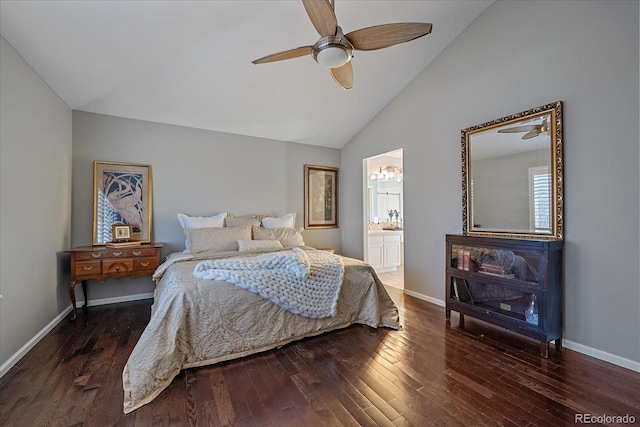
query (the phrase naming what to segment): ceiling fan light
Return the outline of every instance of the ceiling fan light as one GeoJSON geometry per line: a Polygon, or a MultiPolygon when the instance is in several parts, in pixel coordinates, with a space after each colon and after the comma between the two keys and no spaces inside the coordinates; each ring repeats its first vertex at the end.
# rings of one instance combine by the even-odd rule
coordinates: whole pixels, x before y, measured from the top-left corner
{"type": "Polygon", "coordinates": [[[328,46],[318,52],[316,56],[316,60],[319,64],[324,66],[328,68],[338,68],[344,65],[350,60],[350,56],[348,52],[343,48],[339,46],[328,46]]]}

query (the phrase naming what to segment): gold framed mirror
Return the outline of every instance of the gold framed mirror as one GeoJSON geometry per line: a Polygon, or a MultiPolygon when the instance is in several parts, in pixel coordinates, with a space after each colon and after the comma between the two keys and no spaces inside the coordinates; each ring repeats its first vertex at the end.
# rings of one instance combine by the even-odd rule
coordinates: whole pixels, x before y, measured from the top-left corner
{"type": "Polygon", "coordinates": [[[564,224],[563,187],[563,150],[562,101],[552,103],[461,130],[462,162],[463,234],[496,237],[545,239],[563,239],[564,224]]]}

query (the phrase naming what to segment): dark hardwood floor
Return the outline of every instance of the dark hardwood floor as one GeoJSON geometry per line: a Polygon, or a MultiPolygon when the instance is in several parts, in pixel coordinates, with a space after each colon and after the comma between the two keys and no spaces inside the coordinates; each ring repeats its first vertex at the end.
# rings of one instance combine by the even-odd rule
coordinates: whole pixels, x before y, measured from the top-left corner
{"type": "Polygon", "coordinates": [[[539,358],[539,344],[486,325],[467,317],[464,329],[459,328],[455,313],[450,327],[445,324],[444,309],[402,294],[391,287],[390,293],[400,309],[404,331],[376,330],[358,325],[260,354],[221,364],[182,371],[169,387],[153,402],[128,415],[122,413],[122,369],[149,318],[151,300],[93,307],[86,313],[80,311],[76,322],[62,321],[0,380],[0,426],[206,426],[229,425],[264,426],[369,425],[392,426],[457,425],[552,426],[575,425],[578,417],[631,416],[640,424],[640,374],[566,349],[546,359],[539,358]]]}

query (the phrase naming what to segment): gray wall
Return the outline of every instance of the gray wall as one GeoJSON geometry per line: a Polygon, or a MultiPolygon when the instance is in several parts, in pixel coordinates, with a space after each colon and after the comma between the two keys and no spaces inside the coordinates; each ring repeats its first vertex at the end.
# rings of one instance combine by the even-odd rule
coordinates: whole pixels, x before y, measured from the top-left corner
{"type": "MultiPolygon", "coordinates": [[[[184,236],[176,217],[177,213],[204,216],[227,211],[237,216],[260,213],[276,216],[297,212],[297,227],[303,227],[303,168],[305,163],[337,167],[340,163],[340,150],[257,138],[74,111],[73,116],[73,185],[72,242],[74,246],[92,244],[92,202],[93,160],[151,164],[153,176],[153,241],[166,243],[162,254],[184,250],[184,236]]],[[[133,295],[146,295],[154,290],[150,277],[141,277],[135,280],[124,279],[107,281],[104,286],[89,281],[89,300],[127,297],[133,295]]],[[[331,247],[340,252],[340,229],[303,231],[305,243],[319,247],[331,247]]],[[[80,287],[75,291],[81,299],[80,287]]]]}
{"type": "Polygon", "coordinates": [[[0,366],[6,364],[8,360],[50,323],[69,303],[66,287],[68,280],[68,268],[63,252],[70,243],[71,169],[72,138],[71,133],[71,110],[40,78],[8,43],[5,39],[0,37],[0,157],[0,192],[2,199],[0,206],[0,326],[0,366]]]}
{"type": "Polygon", "coordinates": [[[363,188],[362,159],[397,148],[404,148],[405,286],[408,292],[438,300],[444,299],[444,234],[461,232],[460,130],[557,100],[564,100],[565,176],[565,236],[564,325],[565,337],[573,347],[624,361],[640,362],[639,227],[639,20],[638,1],[585,1],[516,2],[498,1],[491,5],[428,67],[342,150],[342,249],[346,255],[360,257],[363,252],[362,192],[363,188]]]}

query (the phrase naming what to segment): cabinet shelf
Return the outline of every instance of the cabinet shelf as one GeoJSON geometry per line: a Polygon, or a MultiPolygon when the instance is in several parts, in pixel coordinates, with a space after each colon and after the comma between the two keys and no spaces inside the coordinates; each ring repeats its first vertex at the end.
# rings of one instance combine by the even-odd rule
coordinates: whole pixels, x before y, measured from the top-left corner
{"type": "Polygon", "coordinates": [[[445,291],[446,319],[449,324],[451,311],[457,311],[460,315],[460,325],[464,326],[464,316],[467,315],[540,341],[542,357],[548,357],[550,341],[555,341],[556,352],[562,349],[562,241],[554,240],[512,239],[489,237],[446,235],[446,280],[445,291]],[[537,321],[527,322],[525,312],[533,299],[536,305],[537,321]]]}

